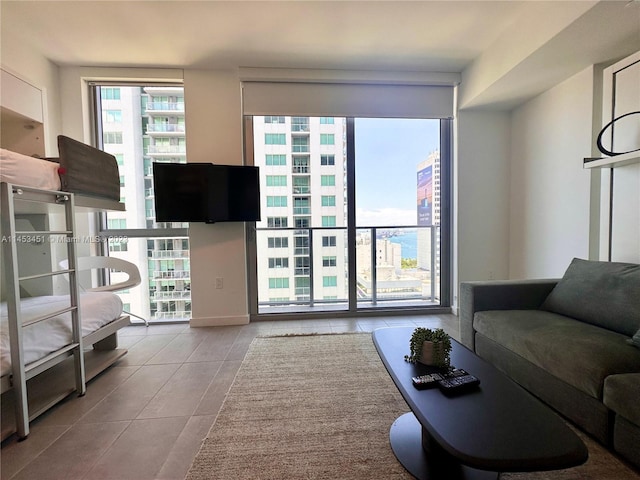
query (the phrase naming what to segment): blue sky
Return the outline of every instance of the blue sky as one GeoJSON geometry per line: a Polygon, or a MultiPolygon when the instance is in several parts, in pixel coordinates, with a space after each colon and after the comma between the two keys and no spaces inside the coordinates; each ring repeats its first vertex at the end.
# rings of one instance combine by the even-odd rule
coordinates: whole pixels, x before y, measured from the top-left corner
{"type": "Polygon", "coordinates": [[[426,159],[429,154],[439,148],[439,120],[427,119],[355,119],[356,189],[357,224],[361,226],[378,224],[386,225],[416,224],[416,175],[418,163],[426,159]]]}

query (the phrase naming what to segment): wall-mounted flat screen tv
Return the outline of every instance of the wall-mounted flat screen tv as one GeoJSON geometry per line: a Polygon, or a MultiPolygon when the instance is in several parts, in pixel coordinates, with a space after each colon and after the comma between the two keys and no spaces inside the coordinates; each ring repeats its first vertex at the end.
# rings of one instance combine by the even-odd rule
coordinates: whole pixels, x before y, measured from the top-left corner
{"type": "Polygon", "coordinates": [[[155,162],[153,168],[156,222],[203,222],[208,223],[225,222],[260,221],[259,167],[247,166],[217,165],[210,163],[194,163],[180,164],[155,162]]]}

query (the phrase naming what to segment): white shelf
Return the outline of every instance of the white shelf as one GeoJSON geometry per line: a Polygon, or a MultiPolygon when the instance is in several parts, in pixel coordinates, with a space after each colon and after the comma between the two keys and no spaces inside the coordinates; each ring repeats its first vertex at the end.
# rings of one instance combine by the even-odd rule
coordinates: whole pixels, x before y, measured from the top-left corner
{"type": "Polygon", "coordinates": [[[584,161],[583,168],[614,168],[636,163],[640,163],[640,152],[636,151],[610,157],[600,158],[585,158],[584,161]]]}

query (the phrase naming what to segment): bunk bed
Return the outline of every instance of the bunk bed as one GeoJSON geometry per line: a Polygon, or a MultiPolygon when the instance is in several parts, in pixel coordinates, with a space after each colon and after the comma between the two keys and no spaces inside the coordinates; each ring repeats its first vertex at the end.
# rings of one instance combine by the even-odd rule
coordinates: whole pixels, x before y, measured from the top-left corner
{"type": "Polygon", "coordinates": [[[127,350],[117,349],[117,330],[129,324],[129,315],[123,315],[122,302],[115,294],[104,292],[80,293],[78,284],[75,215],[80,211],[125,210],[119,200],[120,184],[117,163],[114,156],[61,135],[58,140],[60,157],[55,159],[38,159],[5,150],[0,150],[0,188],[4,293],[0,314],[0,384],[2,395],[2,440],[15,431],[21,440],[29,435],[29,422],[74,391],[81,395],[85,394],[87,381],[117,361],[127,350]],[[22,241],[49,243],[53,237],[65,244],[68,268],[60,269],[50,265],[47,271],[24,275],[19,267],[18,244],[22,241]],[[28,230],[22,232],[16,219],[22,214],[61,212],[64,217],[64,227],[40,231],[28,230]],[[23,282],[64,276],[68,283],[68,293],[64,295],[47,295],[32,297],[24,294],[23,282]],[[15,409],[15,423],[10,412],[15,409]]]}

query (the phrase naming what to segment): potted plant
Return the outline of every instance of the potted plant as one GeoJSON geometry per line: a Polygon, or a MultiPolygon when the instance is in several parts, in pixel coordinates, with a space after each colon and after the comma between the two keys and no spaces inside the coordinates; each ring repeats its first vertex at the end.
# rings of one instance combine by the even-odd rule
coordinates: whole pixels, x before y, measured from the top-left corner
{"type": "Polygon", "coordinates": [[[449,368],[450,364],[451,341],[449,336],[440,328],[434,329],[419,327],[414,330],[410,340],[410,354],[405,356],[405,360],[411,363],[419,362],[428,365],[443,368],[449,368]]]}

